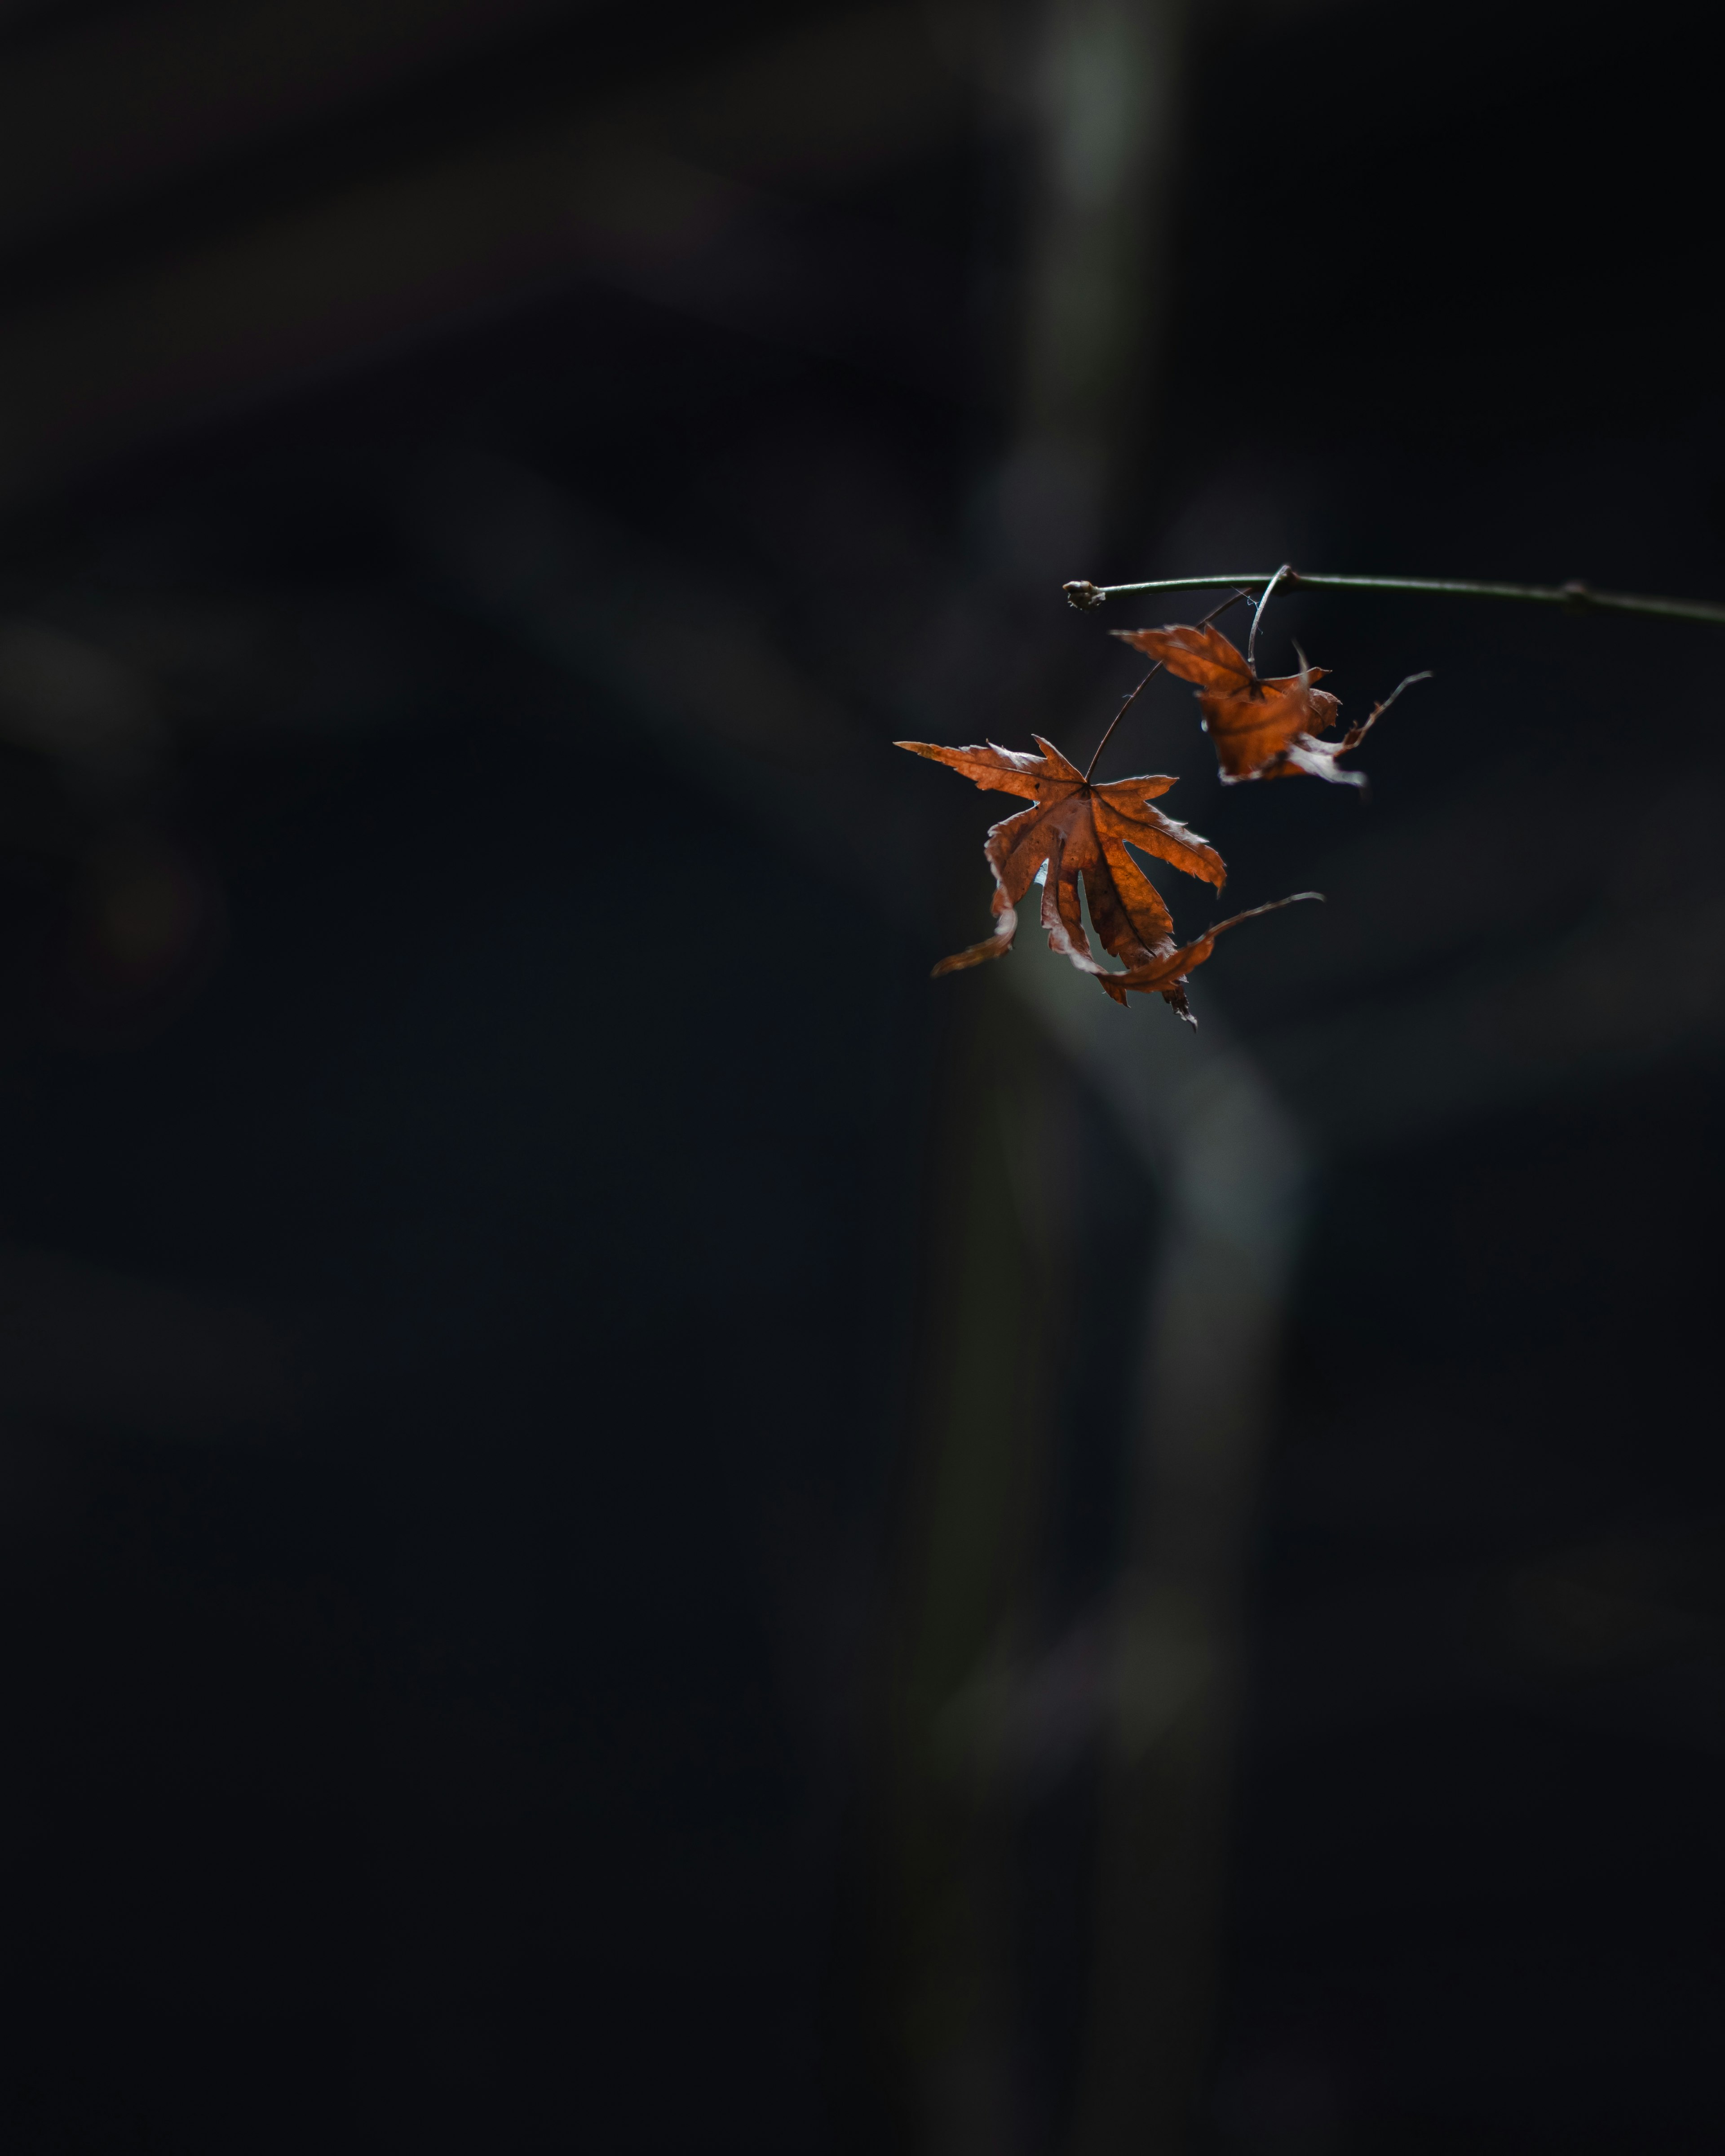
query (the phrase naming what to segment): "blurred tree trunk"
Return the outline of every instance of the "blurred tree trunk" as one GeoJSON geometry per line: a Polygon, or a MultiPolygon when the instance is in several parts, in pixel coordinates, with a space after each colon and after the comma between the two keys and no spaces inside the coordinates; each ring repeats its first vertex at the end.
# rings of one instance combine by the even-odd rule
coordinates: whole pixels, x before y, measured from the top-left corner
{"type": "MultiPolygon", "coordinates": [[[[1090,1984],[1076,2107],[1063,2135],[1072,2156],[1137,2156],[1187,2146],[1213,2026],[1245,1547],[1271,1405],[1286,1271],[1299,1217],[1299,1147],[1257,1072],[1208,1028],[1195,1040],[1158,1009],[1121,1014],[1079,975],[1026,948],[987,981],[954,984],[969,1004],[948,1064],[945,1147],[927,1219],[927,1355],[914,1424],[892,1694],[891,1923],[899,2036],[919,2144],[942,2156],[1012,2156],[1033,2135],[1018,2056],[1016,1800],[1004,1753],[1043,1588],[1034,1517],[1049,1471],[1050,1403],[1066,1328],[1054,1290],[1083,1251],[1066,1252],[1055,1183],[1062,1091],[1079,1080],[1106,1101],[1163,1189],[1136,1409],[1121,1439],[1129,1512],[1096,1728],[1101,1774],[1090,1984]]],[[[1183,0],[1051,0],[1028,13],[985,16],[995,110],[1020,173],[1014,436],[998,476],[996,549],[1009,578],[1033,572],[1048,591],[1050,638],[1062,624],[1052,593],[1144,512],[1132,493],[1155,421],[1155,372],[1164,330],[1163,268],[1188,16],[1183,0]]]]}
{"type": "Polygon", "coordinates": [[[1187,31],[1187,0],[1043,0],[1029,21],[1008,93],[1023,126],[1026,171],[1015,437],[1002,478],[1001,507],[1009,556],[1034,548],[1043,572],[1051,550],[1076,564],[1098,555],[1133,510],[1143,449],[1155,424],[1158,368],[1166,337],[1166,260],[1187,31]]]}
{"type": "Polygon", "coordinates": [[[890,1746],[891,1900],[887,1973],[920,2143],[957,2156],[992,2156],[1017,2146],[1013,2032],[1014,1816],[991,1751],[990,1687],[1006,1681],[1035,1571],[1035,1522],[1045,1476],[1050,1424],[1049,1387],[1058,1346],[1060,1255],[1053,1232],[1063,1074],[1029,1016],[992,983],[974,997],[949,1056],[926,1231],[925,1337],[911,1442],[890,1746]]]}

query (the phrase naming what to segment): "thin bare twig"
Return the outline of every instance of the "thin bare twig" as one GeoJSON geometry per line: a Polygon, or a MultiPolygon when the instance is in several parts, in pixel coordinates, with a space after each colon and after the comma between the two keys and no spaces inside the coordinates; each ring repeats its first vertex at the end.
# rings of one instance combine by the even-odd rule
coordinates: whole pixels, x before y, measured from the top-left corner
{"type": "Polygon", "coordinates": [[[1111,596],[1241,587],[1251,592],[1279,582],[1287,588],[1496,599],[1558,608],[1574,613],[1609,612],[1671,619],[1725,627],[1725,604],[1662,597],[1645,597],[1597,591],[1579,582],[1543,587],[1442,579],[1299,572],[1286,567],[1277,572],[1224,577],[1205,576],[1169,578],[1101,588],[1082,579],[1063,587],[1069,603],[1081,610],[1092,610],[1111,596]]]}

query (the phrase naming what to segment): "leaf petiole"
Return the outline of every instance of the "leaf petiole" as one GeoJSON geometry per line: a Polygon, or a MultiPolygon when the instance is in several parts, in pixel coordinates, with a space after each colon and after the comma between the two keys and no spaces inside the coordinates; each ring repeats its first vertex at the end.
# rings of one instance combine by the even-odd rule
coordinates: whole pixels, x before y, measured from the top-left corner
{"type": "MultiPolygon", "coordinates": [[[[1087,785],[1103,751],[1123,717],[1151,680],[1162,670],[1164,662],[1158,660],[1127,696],[1094,751],[1083,774],[1087,785]]],[[[1235,592],[1204,619],[1199,626],[1207,626],[1237,603],[1250,603],[1250,592],[1242,589],[1235,592]]],[[[1258,604],[1260,612],[1263,603],[1261,599],[1258,604]]]]}

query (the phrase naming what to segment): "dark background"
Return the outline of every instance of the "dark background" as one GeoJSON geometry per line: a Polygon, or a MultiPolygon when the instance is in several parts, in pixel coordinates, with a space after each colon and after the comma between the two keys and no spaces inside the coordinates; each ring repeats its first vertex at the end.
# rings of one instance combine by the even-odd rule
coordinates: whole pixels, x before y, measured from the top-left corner
{"type": "MultiPolygon", "coordinates": [[[[0,18],[0,2128],[18,2150],[932,2151],[947,2156],[1717,2148],[1725,1518],[1716,1403],[1725,926],[1718,633],[1702,627],[1315,593],[1273,603],[1268,655],[1300,639],[1354,710],[1429,666],[1363,754],[1373,788],[1217,787],[1186,690],[1157,683],[1108,751],[1116,771],[1169,769],[1243,905],[1315,885],[1329,900],[1241,930],[1194,983],[1199,1035],[1065,976],[1029,929],[1007,965],[931,985],[928,963],[983,930],[985,801],[893,740],[1093,742],[1136,670],[1106,634],[1212,601],[1060,604],[1062,580],[1327,567],[1725,596],[1717,108],[1699,8],[1232,0],[623,8],[601,0],[10,0],[0,18]]],[[[1214,917],[1196,886],[1168,893],[1183,931],[1214,917]]]]}

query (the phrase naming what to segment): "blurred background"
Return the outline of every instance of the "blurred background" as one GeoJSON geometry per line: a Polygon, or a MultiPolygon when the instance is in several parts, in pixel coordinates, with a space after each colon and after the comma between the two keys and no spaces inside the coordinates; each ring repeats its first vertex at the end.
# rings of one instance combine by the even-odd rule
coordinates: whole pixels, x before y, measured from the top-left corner
{"type": "MultiPolygon", "coordinates": [[[[1010,808],[889,745],[1049,735],[1083,760],[1140,666],[1106,631],[1194,617],[1214,598],[1065,608],[1063,580],[1315,569],[1522,578],[1725,598],[1717,110],[1698,8],[1581,0],[5,0],[0,25],[0,2127],[18,2151],[927,2152],[932,2156],[1694,2151],[1719,2148],[1725,1510],[1717,1393],[1725,906],[1717,631],[1374,596],[1277,598],[1262,655],[1325,664],[1351,712],[1430,667],[1369,742],[1370,798],[1308,783],[1221,791],[1187,689],[1154,683],[1109,747],[1110,771],[1178,773],[1168,808],[1220,845],[1237,906],[1317,886],[1329,899],[1242,928],[1194,980],[1195,1036],[1160,1004],[1119,1011],[1026,931],[1006,964],[931,984],[929,963],[986,927],[983,829],[1010,808]]],[[[1230,909],[1189,883],[1168,893],[1184,933],[1230,909]]]]}

